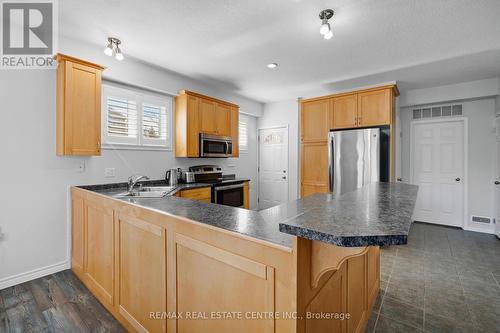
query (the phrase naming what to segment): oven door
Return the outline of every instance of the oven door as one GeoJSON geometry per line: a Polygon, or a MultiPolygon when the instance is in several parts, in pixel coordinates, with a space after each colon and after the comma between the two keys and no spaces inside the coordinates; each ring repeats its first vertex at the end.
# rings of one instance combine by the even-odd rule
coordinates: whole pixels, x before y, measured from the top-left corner
{"type": "Polygon", "coordinates": [[[218,186],[214,187],[214,203],[224,205],[236,207],[244,207],[244,183],[238,184],[222,186],[218,186]]]}
{"type": "Polygon", "coordinates": [[[231,138],[214,136],[201,134],[200,137],[200,156],[205,157],[228,157],[232,155],[232,142],[231,138]]]}

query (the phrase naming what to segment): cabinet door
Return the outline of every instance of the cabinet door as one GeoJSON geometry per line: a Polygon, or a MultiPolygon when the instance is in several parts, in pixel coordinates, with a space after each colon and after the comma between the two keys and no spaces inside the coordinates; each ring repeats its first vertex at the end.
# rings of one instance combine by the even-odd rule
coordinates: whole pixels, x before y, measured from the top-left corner
{"type": "Polygon", "coordinates": [[[358,112],[359,118],[358,120],[359,126],[368,127],[366,126],[389,125],[391,122],[391,90],[389,89],[367,92],[358,94],[358,112]]]}
{"type": "MultiPolygon", "coordinates": [[[[199,157],[199,135],[200,131],[199,126],[200,121],[199,118],[199,107],[200,99],[194,96],[188,95],[187,98],[187,154],[188,157],[199,157]]],[[[175,130],[180,130],[179,128],[175,130]]]]}
{"type": "Polygon", "coordinates": [[[71,245],[72,270],[81,278],[84,271],[84,234],[85,236],[84,224],[85,212],[84,214],[85,207],[83,198],[72,191],[71,195],[72,213],[71,211],[72,221],[71,229],[72,233],[71,245]]]}
{"type": "Polygon", "coordinates": [[[105,206],[100,201],[86,200],[85,205],[85,277],[89,287],[98,297],[102,301],[112,305],[114,301],[113,299],[114,291],[114,257],[113,253],[114,249],[114,227],[113,210],[105,206]]]}
{"type": "MultiPolygon", "coordinates": [[[[177,233],[175,237],[176,275],[176,291],[177,311],[181,313],[202,313],[209,315],[218,311],[234,311],[234,313],[275,313],[275,272],[274,268],[192,238],[177,233]]],[[[177,332],[246,332],[250,333],[257,332],[268,333],[275,332],[275,321],[270,317],[257,320],[246,318],[238,319],[204,320],[183,317],[177,321],[177,332]]]]}
{"type": "Polygon", "coordinates": [[[218,135],[226,136],[230,136],[231,134],[231,110],[230,106],[218,103],[216,105],[215,120],[216,118],[216,131],[218,135]]]}
{"type": "Polygon", "coordinates": [[[231,133],[232,141],[233,157],[239,157],[239,108],[235,107],[231,107],[231,133]]]}
{"type": "Polygon", "coordinates": [[[183,190],[179,192],[180,194],[179,196],[183,198],[192,200],[205,202],[210,203],[211,201],[211,188],[209,187],[205,187],[207,188],[202,188],[183,190]]]}
{"type": "Polygon", "coordinates": [[[357,126],[357,119],[358,115],[357,104],[357,95],[353,94],[355,95],[351,95],[334,98],[332,100],[332,112],[333,116],[330,118],[332,122],[330,125],[331,128],[336,129],[349,128],[353,128],[357,126]]]}
{"type": "Polygon", "coordinates": [[[64,106],[64,153],[70,155],[81,155],[85,156],[100,155],[101,129],[101,71],[94,68],[71,62],[66,62],[66,68],[64,90],[65,97],[64,106]]]}
{"type": "Polygon", "coordinates": [[[127,215],[119,214],[119,265],[120,269],[119,294],[119,313],[139,332],[166,332],[166,320],[150,318],[150,312],[163,313],[166,309],[166,234],[163,228],[127,215]]]}
{"type": "Polygon", "coordinates": [[[301,196],[304,197],[311,194],[318,193],[328,193],[328,183],[329,179],[328,174],[328,147],[327,143],[312,143],[310,144],[303,144],[301,154],[301,196]]]}
{"type": "Polygon", "coordinates": [[[199,123],[200,131],[204,133],[216,134],[216,121],[215,117],[216,113],[216,103],[210,100],[202,98],[199,98],[199,123]]]}
{"type": "Polygon", "coordinates": [[[351,316],[347,323],[347,329],[348,333],[354,333],[361,332],[368,318],[367,291],[367,280],[366,282],[367,274],[367,254],[348,259],[347,268],[347,311],[351,316]]]}
{"type": "Polygon", "coordinates": [[[329,119],[330,99],[325,99],[323,100],[311,101],[302,103],[301,110],[301,142],[310,142],[327,141],[329,129],[329,119]]]}

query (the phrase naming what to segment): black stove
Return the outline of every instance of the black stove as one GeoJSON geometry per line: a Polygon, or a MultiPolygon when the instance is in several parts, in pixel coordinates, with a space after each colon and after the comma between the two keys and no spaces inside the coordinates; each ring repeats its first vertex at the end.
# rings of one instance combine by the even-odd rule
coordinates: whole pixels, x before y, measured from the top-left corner
{"type": "Polygon", "coordinates": [[[212,185],[212,203],[214,203],[236,207],[243,207],[244,203],[244,183],[249,179],[237,179],[234,174],[224,175],[222,174],[222,170],[219,166],[213,165],[201,165],[197,166],[189,167],[189,172],[194,172],[194,181],[198,183],[206,183],[212,185]]]}

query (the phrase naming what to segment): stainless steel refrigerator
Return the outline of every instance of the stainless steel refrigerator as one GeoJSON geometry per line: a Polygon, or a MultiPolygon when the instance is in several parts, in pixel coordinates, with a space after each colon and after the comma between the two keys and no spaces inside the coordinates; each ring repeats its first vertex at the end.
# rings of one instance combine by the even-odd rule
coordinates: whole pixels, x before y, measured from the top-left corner
{"type": "Polygon", "coordinates": [[[354,190],[372,182],[389,181],[389,155],[390,151],[389,142],[389,129],[383,128],[367,128],[365,129],[337,130],[329,133],[329,191],[335,194],[342,194],[354,190]]]}

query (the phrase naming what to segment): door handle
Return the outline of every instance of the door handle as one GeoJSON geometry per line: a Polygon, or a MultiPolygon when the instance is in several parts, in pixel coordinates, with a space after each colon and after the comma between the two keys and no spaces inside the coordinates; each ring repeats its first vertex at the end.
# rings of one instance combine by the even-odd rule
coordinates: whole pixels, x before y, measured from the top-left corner
{"type": "Polygon", "coordinates": [[[493,183],[496,185],[500,185],[500,180],[499,182],[498,180],[493,183]]]}
{"type": "Polygon", "coordinates": [[[461,179],[457,177],[455,180],[456,182],[460,182],[461,180],[461,179]]]}

